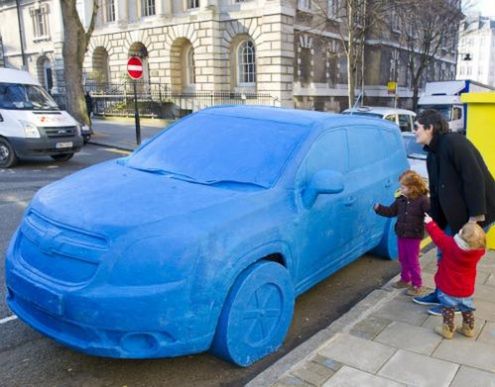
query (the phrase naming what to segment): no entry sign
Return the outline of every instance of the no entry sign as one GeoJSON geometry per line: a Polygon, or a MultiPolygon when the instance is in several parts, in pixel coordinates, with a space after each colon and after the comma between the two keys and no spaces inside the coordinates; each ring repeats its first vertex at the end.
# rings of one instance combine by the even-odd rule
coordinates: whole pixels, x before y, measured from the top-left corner
{"type": "Polygon", "coordinates": [[[138,56],[133,56],[128,59],[127,66],[127,71],[130,78],[136,80],[141,79],[143,75],[143,66],[141,58],[137,57],[138,56]]]}

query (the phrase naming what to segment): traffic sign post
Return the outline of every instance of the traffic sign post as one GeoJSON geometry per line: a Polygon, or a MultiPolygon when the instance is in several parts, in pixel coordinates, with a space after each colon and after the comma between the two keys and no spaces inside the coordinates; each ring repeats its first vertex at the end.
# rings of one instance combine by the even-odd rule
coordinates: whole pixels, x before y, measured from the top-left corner
{"type": "Polygon", "coordinates": [[[128,59],[127,67],[127,71],[130,78],[133,79],[134,98],[135,112],[136,141],[139,146],[141,143],[141,137],[140,122],[138,106],[137,99],[137,80],[141,79],[143,75],[143,66],[141,58],[137,57],[138,56],[133,56],[128,59]]]}

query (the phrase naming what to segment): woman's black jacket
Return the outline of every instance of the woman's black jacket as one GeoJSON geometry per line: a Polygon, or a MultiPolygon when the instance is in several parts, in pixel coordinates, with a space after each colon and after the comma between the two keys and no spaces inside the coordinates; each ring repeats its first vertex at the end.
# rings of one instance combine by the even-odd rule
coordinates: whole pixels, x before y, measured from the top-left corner
{"type": "Polygon", "coordinates": [[[485,221],[480,223],[481,227],[495,221],[495,182],[478,150],[474,146],[464,135],[455,133],[434,135],[429,145],[424,148],[428,152],[427,161],[431,206],[430,215],[443,230],[448,224],[454,233],[458,232],[471,216],[485,214],[485,221]]]}

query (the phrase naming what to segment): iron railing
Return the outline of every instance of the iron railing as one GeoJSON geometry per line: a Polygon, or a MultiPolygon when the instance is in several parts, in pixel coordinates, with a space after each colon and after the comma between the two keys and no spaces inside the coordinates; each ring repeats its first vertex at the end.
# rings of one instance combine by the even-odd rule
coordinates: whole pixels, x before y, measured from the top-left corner
{"type": "MultiPolygon", "coordinates": [[[[239,105],[243,104],[260,105],[275,105],[275,100],[271,95],[264,93],[220,91],[204,92],[173,92],[165,84],[138,82],[136,86],[138,107],[140,115],[144,117],[176,118],[207,107],[217,105],[239,105]]],[[[90,93],[92,100],[93,114],[101,116],[123,116],[132,117],[134,113],[134,86],[132,81],[120,84],[108,84],[94,83],[85,85],[85,90],[90,93]]],[[[64,106],[64,94],[53,95],[59,104],[64,106]]]]}

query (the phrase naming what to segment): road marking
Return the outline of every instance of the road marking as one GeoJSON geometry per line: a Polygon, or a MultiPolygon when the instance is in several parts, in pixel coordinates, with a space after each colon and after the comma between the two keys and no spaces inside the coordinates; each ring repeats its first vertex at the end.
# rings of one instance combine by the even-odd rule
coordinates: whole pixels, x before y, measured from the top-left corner
{"type": "Polygon", "coordinates": [[[424,238],[421,242],[420,245],[420,249],[422,249],[429,245],[432,241],[430,237],[426,237],[428,238],[424,238]]]}
{"type": "Polygon", "coordinates": [[[19,318],[15,315],[11,315],[11,316],[1,319],[0,320],[0,324],[4,324],[11,321],[18,319],[19,318]]]}
{"type": "Polygon", "coordinates": [[[122,150],[111,148],[105,148],[106,151],[119,154],[128,155],[132,152],[129,151],[122,150]]]}

